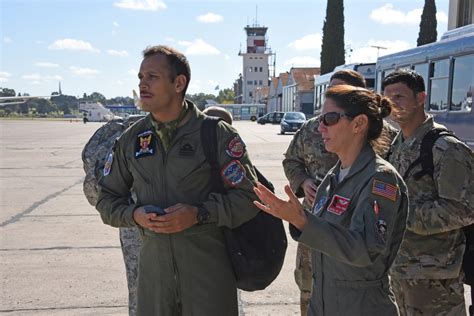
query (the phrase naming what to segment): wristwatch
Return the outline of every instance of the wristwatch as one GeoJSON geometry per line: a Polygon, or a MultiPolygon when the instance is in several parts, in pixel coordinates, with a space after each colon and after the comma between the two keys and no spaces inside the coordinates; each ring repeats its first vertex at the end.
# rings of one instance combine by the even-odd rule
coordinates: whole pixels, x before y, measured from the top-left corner
{"type": "Polygon", "coordinates": [[[203,224],[207,222],[209,218],[209,211],[202,205],[198,205],[197,208],[198,208],[197,217],[197,221],[199,225],[203,224]]]}

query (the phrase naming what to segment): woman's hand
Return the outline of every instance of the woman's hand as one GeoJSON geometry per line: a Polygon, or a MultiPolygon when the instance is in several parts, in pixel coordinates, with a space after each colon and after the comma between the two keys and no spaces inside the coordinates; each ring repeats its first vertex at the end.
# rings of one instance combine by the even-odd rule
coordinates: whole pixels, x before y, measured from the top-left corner
{"type": "Polygon", "coordinates": [[[289,186],[290,185],[285,185],[285,191],[290,200],[286,201],[282,200],[260,183],[257,183],[257,187],[254,187],[254,191],[259,198],[261,202],[254,200],[254,204],[261,210],[281,219],[289,222],[301,231],[307,222],[306,212],[304,210],[302,205],[289,186]]]}

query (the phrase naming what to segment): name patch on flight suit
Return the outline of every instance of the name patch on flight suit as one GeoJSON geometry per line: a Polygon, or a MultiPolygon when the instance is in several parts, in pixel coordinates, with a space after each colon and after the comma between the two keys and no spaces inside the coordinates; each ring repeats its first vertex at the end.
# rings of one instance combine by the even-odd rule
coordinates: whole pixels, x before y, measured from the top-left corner
{"type": "Polygon", "coordinates": [[[135,149],[135,158],[140,158],[146,156],[152,155],[156,152],[155,143],[153,139],[153,134],[151,130],[138,134],[135,149]]]}
{"type": "Polygon", "coordinates": [[[228,144],[227,146],[226,153],[232,158],[241,158],[243,155],[245,151],[245,145],[239,136],[235,136],[228,144]]]}
{"type": "Polygon", "coordinates": [[[245,176],[245,170],[241,163],[237,160],[232,160],[226,165],[222,168],[221,175],[225,182],[232,187],[234,187],[241,182],[245,176]]]}
{"type": "Polygon", "coordinates": [[[103,172],[103,176],[105,176],[109,175],[111,170],[113,159],[113,152],[112,152],[110,153],[109,153],[106,159],[104,166],[103,172]]]}
{"type": "Polygon", "coordinates": [[[396,186],[389,184],[379,180],[374,180],[372,189],[372,193],[376,195],[378,195],[384,197],[393,201],[396,201],[396,197],[397,193],[398,190],[396,186]]]}
{"type": "Polygon", "coordinates": [[[350,199],[343,197],[339,195],[334,195],[329,206],[327,210],[332,213],[337,215],[341,215],[347,210],[350,203],[350,199]]]}
{"type": "Polygon", "coordinates": [[[191,143],[185,142],[187,143],[182,144],[179,150],[179,155],[185,157],[194,157],[196,151],[194,147],[191,143]]]}
{"type": "Polygon", "coordinates": [[[312,211],[312,212],[314,215],[318,214],[322,210],[325,205],[327,201],[327,196],[322,196],[315,206],[314,207],[312,211]]]}

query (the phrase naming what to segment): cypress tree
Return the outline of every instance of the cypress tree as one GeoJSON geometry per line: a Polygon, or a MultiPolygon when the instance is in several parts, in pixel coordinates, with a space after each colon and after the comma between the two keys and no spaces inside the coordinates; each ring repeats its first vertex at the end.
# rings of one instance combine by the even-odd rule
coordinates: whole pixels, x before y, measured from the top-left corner
{"type": "Polygon", "coordinates": [[[437,41],[437,26],[436,11],[437,13],[436,7],[435,0],[425,0],[425,4],[423,10],[421,18],[419,34],[417,41],[417,46],[419,46],[437,41]]]}
{"type": "Polygon", "coordinates": [[[343,0],[328,0],[327,2],[326,17],[324,22],[321,55],[321,75],[332,71],[336,66],[345,64],[344,26],[344,9],[343,0]]]}

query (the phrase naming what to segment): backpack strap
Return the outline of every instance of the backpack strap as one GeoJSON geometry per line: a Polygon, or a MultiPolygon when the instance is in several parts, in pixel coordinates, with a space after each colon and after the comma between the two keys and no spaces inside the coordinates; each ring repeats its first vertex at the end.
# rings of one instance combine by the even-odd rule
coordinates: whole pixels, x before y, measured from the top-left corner
{"type": "Polygon", "coordinates": [[[220,168],[217,157],[217,125],[221,119],[214,117],[208,116],[203,119],[201,130],[201,141],[203,148],[204,154],[208,163],[210,164],[211,168],[211,174],[212,192],[222,192],[224,187],[223,182],[220,175],[220,168]]]}
{"type": "Polygon", "coordinates": [[[443,136],[451,136],[457,138],[452,131],[448,130],[444,128],[434,128],[427,133],[423,138],[420,147],[420,154],[418,158],[411,164],[405,173],[403,178],[406,179],[413,168],[419,164],[421,164],[422,168],[423,169],[413,175],[414,179],[417,181],[425,175],[429,175],[433,177],[434,170],[433,155],[433,151],[432,149],[437,139],[443,136]]]}

